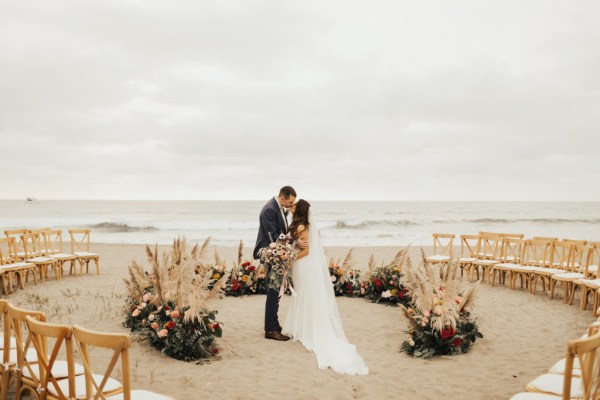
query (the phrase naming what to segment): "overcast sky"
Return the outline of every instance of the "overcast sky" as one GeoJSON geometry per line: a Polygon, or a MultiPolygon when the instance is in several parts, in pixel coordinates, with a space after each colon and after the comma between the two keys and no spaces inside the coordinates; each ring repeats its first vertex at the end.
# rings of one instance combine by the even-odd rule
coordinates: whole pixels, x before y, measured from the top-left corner
{"type": "Polygon", "coordinates": [[[2,0],[0,8],[0,198],[81,199],[265,199],[285,184],[294,185],[301,196],[319,200],[600,200],[600,1],[421,1],[392,0],[370,1],[227,1],[54,1],[2,0]]]}

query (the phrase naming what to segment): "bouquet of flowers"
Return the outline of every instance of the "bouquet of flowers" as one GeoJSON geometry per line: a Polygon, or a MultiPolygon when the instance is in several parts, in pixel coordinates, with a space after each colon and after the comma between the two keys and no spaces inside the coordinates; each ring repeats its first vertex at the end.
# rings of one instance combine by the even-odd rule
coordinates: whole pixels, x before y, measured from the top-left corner
{"type": "Polygon", "coordinates": [[[410,297],[407,289],[403,283],[403,265],[409,262],[408,255],[408,249],[404,249],[397,253],[397,254],[392,262],[385,266],[376,267],[373,255],[369,261],[369,268],[363,280],[360,285],[360,294],[374,302],[396,306],[400,304],[407,305],[410,303],[410,297]]]}
{"type": "Polygon", "coordinates": [[[265,280],[264,268],[262,268],[262,274],[260,273],[260,269],[250,261],[243,261],[243,241],[240,241],[238,252],[238,259],[232,270],[231,279],[228,288],[227,295],[238,296],[249,294],[257,294],[260,289],[260,282],[265,280]]]}
{"type": "Polygon", "coordinates": [[[351,249],[346,256],[343,262],[338,261],[330,260],[329,271],[334,289],[335,296],[347,296],[352,297],[360,294],[360,271],[354,270],[352,267],[352,254],[353,250],[351,249]]]}
{"type": "Polygon", "coordinates": [[[420,270],[413,272],[410,268],[406,269],[406,284],[412,299],[411,306],[401,308],[409,321],[409,331],[410,339],[402,343],[401,350],[414,357],[429,358],[435,355],[451,355],[467,353],[478,338],[484,337],[479,331],[476,321],[472,316],[469,307],[474,298],[477,286],[468,285],[456,278],[457,264],[430,265],[423,256],[423,264],[420,270]]]}
{"type": "Polygon", "coordinates": [[[216,339],[222,336],[221,324],[216,320],[217,311],[208,309],[209,300],[222,296],[222,289],[229,277],[229,271],[223,271],[223,275],[217,280],[213,281],[213,268],[200,263],[200,258],[205,247],[201,250],[196,246],[187,254],[185,238],[175,240],[170,254],[164,254],[159,260],[157,248],[153,251],[146,245],[146,252],[151,268],[150,272],[145,271],[143,267],[134,261],[129,268],[129,278],[125,280],[128,296],[124,310],[125,316],[124,325],[148,341],[153,346],[168,356],[185,361],[192,361],[216,355],[218,351],[216,339]],[[212,281],[213,289],[209,288],[212,281]]]}
{"type": "Polygon", "coordinates": [[[281,234],[274,242],[270,235],[271,242],[268,247],[263,248],[259,250],[259,255],[261,264],[265,269],[268,275],[268,287],[280,292],[282,295],[288,288],[292,290],[290,274],[288,272],[292,260],[296,259],[297,255],[293,243],[289,234],[287,235],[281,234]]]}

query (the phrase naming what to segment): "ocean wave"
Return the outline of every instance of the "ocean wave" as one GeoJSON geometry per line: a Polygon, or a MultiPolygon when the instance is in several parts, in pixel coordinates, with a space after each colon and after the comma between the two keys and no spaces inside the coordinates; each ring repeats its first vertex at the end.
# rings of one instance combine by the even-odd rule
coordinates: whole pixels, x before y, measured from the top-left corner
{"type": "Polygon", "coordinates": [[[153,226],[131,226],[125,223],[102,222],[97,224],[91,225],[91,229],[96,229],[118,233],[125,232],[133,232],[156,231],[160,229],[153,226]]]}
{"type": "Polygon", "coordinates": [[[376,226],[420,226],[420,224],[416,222],[407,220],[368,220],[357,223],[349,223],[344,221],[338,220],[335,225],[335,229],[367,229],[376,226]]]}
{"type": "Polygon", "coordinates": [[[600,224],[600,219],[576,219],[554,218],[534,218],[514,219],[492,218],[480,218],[476,219],[465,220],[463,221],[468,223],[483,224],[501,224],[524,223],[556,224],[582,223],[585,224],[600,224]]]}

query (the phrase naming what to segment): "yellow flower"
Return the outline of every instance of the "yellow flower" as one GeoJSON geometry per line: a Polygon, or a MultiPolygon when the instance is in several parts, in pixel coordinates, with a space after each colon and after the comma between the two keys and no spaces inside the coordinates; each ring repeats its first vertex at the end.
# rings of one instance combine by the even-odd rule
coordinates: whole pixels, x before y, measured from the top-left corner
{"type": "Polygon", "coordinates": [[[221,275],[219,273],[215,273],[212,277],[212,279],[216,280],[220,279],[221,275]]]}
{"type": "Polygon", "coordinates": [[[243,275],[242,280],[243,282],[247,283],[249,280],[249,276],[247,275],[243,275]]]}
{"type": "Polygon", "coordinates": [[[338,276],[342,276],[344,272],[342,269],[338,269],[337,274],[338,276]]]}
{"type": "Polygon", "coordinates": [[[394,295],[396,295],[398,291],[396,288],[395,288],[391,290],[391,294],[394,295]]]}

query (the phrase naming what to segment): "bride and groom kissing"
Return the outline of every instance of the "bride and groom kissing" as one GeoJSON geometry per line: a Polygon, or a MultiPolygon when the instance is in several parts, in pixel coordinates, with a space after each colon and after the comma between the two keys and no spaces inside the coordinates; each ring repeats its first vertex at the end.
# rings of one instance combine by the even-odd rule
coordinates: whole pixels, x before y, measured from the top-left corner
{"type": "Polygon", "coordinates": [[[297,258],[291,262],[292,279],[296,293],[291,299],[283,326],[279,325],[278,312],[281,298],[278,291],[269,287],[268,282],[264,324],[265,338],[281,341],[286,341],[292,338],[302,343],[306,349],[315,353],[319,369],[331,368],[336,372],[354,375],[359,374],[364,375],[368,374],[368,368],[354,346],[347,341],[339,313],[319,232],[316,226],[310,203],[302,199],[296,201],[296,191],[290,186],[285,186],[280,189],[279,194],[268,201],[260,212],[258,237],[253,255],[255,259],[259,259],[259,251],[263,248],[268,247],[272,238],[276,238],[283,234],[289,234],[294,241],[297,248],[297,258]],[[292,214],[291,220],[288,213],[292,214]]]}

